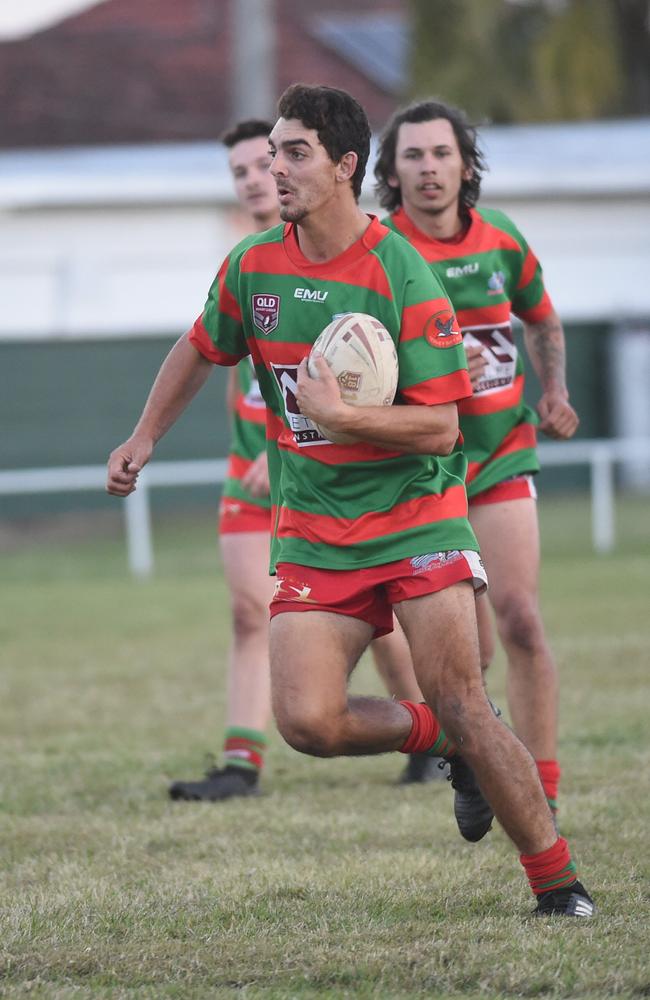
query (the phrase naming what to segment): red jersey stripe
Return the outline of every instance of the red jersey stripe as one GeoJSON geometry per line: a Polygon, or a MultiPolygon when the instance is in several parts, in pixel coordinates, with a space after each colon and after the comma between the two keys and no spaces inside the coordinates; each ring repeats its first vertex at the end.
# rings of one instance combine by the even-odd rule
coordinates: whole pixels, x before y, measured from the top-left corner
{"type": "Polygon", "coordinates": [[[400,390],[400,394],[411,404],[422,405],[435,405],[462,400],[472,396],[472,388],[468,373],[464,368],[450,374],[430,379],[407,388],[400,390]]]}
{"type": "Polygon", "coordinates": [[[198,352],[208,360],[216,364],[224,366],[234,366],[242,359],[242,355],[235,355],[229,354],[215,347],[213,342],[203,324],[202,317],[198,317],[189,333],[189,340],[198,352]]]}
{"type": "MultiPolygon", "coordinates": [[[[408,306],[403,309],[400,342],[416,339],[424,334],[425,327],[430,319],[437,313],[444,312],[446,317],[452,317],[448,298],[439,298],[408,306]]],[[[454,324],[454,330],[458,329],[457,324],[454,324]]]]}
{"type": "Polygon", "coordinates": [[[285,426],[281,418],[275,414],[267,406],[266,415],[266,436],[268,441],[278,441],[285,429],[285,426]]]}
{"type": "Polygon", "coordinates": [[[515,377],[512,385],[496,392],[472,397],[459,402],[459,412],[461,416],[470,415],[478,416],[498,412],[518,405],[523,397],[524,375],[520,374],[515,377]]]}
{"type": "Polygon", "coordinates": [[[219,271],[218,277],[219,311],[240,323],[242,322],[242,315],[239,303],[227,287],[225,283],[229,261],[227,257],[219,271]]]}
{"type": "Polygon", "coordinates": [[[510,234],[486,221],[475,210],[471,211],[472,225],[462,240],[434,240],[418,229],[406,214],[402,207],[390,217],[396,228],[406,236],[409,241],[420,253],[428,263],[456,259],[461,256],[496,250],[510,250],[521,252],[521,247],[510,234]]]}
{"type": "MultiPolygon", "coordinates": [[[[253,358],[253,348],[267,368],[273,364],[287,366],[298,365],[302,359],[309,355],[312,345],[303,341],[297,342],[263,340],[256,338],[250,338],[248,342],[253,358]]],[[[314,331],[315,335],[321,331],[314,331]]]]}
{"type": "Polygon", "coordinates": [[[535,275],[538,265],[538,260],[529,248],[527,252],[526,257],[523,263],[522,269],[517,286],[518,290],[527,286],[535,275]]]}
{"type": "Polygon", "coordinates": [[[498,325],[508,322],[510,315],[510,303],[499,303],[495,305],[490,305],[486,304],[479,307],[464,309],[458,309],[456,315],[462,331],[466,330],[473,327],[493,324],[498,325]]]}
{"type": "Polygon", "coordinates": [[[518,310],[517,315],[525,322],[533,324],[541,322],[547,318],[553,311],[553,305],[547,292],[545,291],[541,301],[535,306],[527,310],[518,310]]]}
{"type": "MultiPolygon", "coordinates": [[[[525,423],[516,426],[506,435],[499,447],[490,457],[487,461],[491,462],[514,452],[535,447],[537,442],[536,427],[531,424],[525,423]]],[[[475,462],[468,462],[467,482],[471,482],[477,475],[485,463],[475,462]]]]}
{"type": "Polygon", "coordinates": [[[400,457],[401,452],[384,449],[378,446],[363,442],[357,444],[339,445],[325,441],[318,444],[303,446],[297,445],[293,434],[289,428],[284,427],[282,435],[277,439],[278,446],[281,450],[290,451],[306,459],[310,459],[324,465],[339,465],[354,462],[371,462],[380,461],[391,458],[400,457]]]}
{"type": "Polygon", "coordinates": [[[298,446],[290,429],[284,424],[283,420],[269,410],[267,414],[266,429],[267,440],[276,441],[279,448],[299,455],[303,458],[315,460],[325,465],[336,465],[348,463],[354,461],[379,461],[400,456],[401,452],[391,451],[365,443],[361,443],[357,446],[349,445],[344,446],[327,443],[302,447],[298,446]]]}
{"type": "Polygon", "coordinates": [[[278,532],[279,537],[298,537],[312,543],[334,544],[339,547],[382,538],[397,531],[402,532],[438,521],[467,516],[467,500],[464,486],[451,486],[442,494],[430,494],[400,503],[388,511],[367,513],[358,518],[350,519],[310,513],[282,508],[278,532]]]}
{"type": "Polygon", "coordinates": [[[264,425],[266,421],[265,406],[255,406],[247,402],[246,397],[242,395],[237,401],[236,406],[236,411],[239,417],[251,423],[264,425]]]}
{"type": "MultiPolygon", "coordinates": [[[[334,266],[319,265],[318,281],[325,278],[329,281],[339,280],[348,285],[366,288],[379,294],[390,300],[393,298],[391,288],[382,264],[376,256],[365,253],[363,257],[356,261],[348,261],[345,254],[341,254],[340,271],[334,266]]],[[[240,267],[241,273],[254,273],[267,275],[298,276],[309,280],[310,262],[297,260],[287,254],[283,243],[268,243],[254,245],[243,255],[240,267]]],[[[294,238],[291,234],[284,240],[294,238]]]]}
{"type": "Polygon", "coordinates": [[[239,480],[241,480],[253,463],[251,460],[242,457],[233,453],[229,454],[228,469],[228,477],[239,480]]]}

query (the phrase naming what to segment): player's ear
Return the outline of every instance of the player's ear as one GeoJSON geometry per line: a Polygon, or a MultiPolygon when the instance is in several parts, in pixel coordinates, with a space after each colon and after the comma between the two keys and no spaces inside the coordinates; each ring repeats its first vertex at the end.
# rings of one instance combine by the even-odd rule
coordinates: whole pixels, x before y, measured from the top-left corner
{"type": "Polygon", "coordinates": [[[473,174],[473,168],[470,166],[465,166],[462,171],[461,175],[462,181],[471,181],[473,174]]]}
{"type": "Polygon", "coordinates": [[[347,182],[351,180],[355,173],[358,162],[358,154],[352,150],[343,155],[337,164],[336,169],[336,179],[340,182],[347,182]]]}
{"type": "Polygon", "coordinates": [[[399,189],[400,185],[398,178],[394,174],[389,174],[386,179],[388,186],[395,189],[399,189]]]}

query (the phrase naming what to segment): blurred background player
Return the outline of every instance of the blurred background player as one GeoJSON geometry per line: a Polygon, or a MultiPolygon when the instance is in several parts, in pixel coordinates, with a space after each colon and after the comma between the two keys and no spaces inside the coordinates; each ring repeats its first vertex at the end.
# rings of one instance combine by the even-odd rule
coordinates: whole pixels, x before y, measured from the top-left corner
{"type": "MultiPolygon", "coordinates": [[[[232,422],[232,435],[228,472],[219,509],[219,539],[225,575],[230,594],[232,619],[232,640],[229,653],[226,722],[223,750],[223,767],[212,768],[198,781],[175,781],[168,790],[173,799],[214,801],[257,793],[266,745],[266,730],[271,717],[268,639],[268,608],[273,592],[273,582],[269,575],[269,551],[271,510],[265,436],[266,409],[249,357],[229,372],[227,399],[232,422]]],[[[268,136],[273,124],[260,119],[242,120],[220,138],[229,151],[228,159],[238,202],[250,218],[255,231],[262,231],[280,222],[275,182],[269,172],[268,136]]]]}
{"type": "MultiPolygon", "coordinates": [[[[233,633],[228,662],[228,690],[222,766],[210,768],[202,779],[173,781],[168,792],[173,799],[214,801],[257,793],[267,741],[266,731],[271,715],[268,639],[268,607],[274,589],[269,573],[269,551],[271,506],[265,436],[266,408],[249,358],[229,372],[227,398],[232,424],[232,437],[227,480],[224,485],[219,514],[219,538],[225,576],[230,591],[233,633]]],[[[229,151],[229,164],[238,201],[251,220],[255,231],[261,232],[280,222],[276,185],[269,171],[270,158],[267,138],[274,123],[251,118],[237,123],[220,138],[229,151]]],[[[390,693],[415,701],[423,700],[414,676],[407,642],[397,624],[394,632],[372,643],[373,656],[390,693]]],[[[401,777],[401,783],[423,782],[445,777],[438,758],[422,754],[411,754],[401,777]]]]}
{"type": "Polygon", "coordinates": [[[537,416],[523,400],[523,364],[512,335],[511,312],[522,320],[526,350],[543,389],[537,408],[540,430],[556,440],[573,436],[579,420],[570,404],[565,377],[565,346],[562,326],[544,287],[540,264],[511,220],[502,212],[476,207],[484,164],[475,133],[460,110],[432,101],[416,103],[394,114],[382,135],[375,170],[380,203],[392,213],[386,222],[417,248],[446,288],[463,332],[474,392],[471,399],[459,402],[460,424],[469,463],[467,481],[470,515],[490,581],[489,595],[477,601],[482,664],[484,670],[494,654],[494,642],[487,600],[492,603],[499,636],[506,652],[508,701],[515,732],[533,754],[550,807],[555,811],[560,770],[557,759],[557,715],[558,683],[556,666],[545,635],[538,602],[539,538],[533,474],[540,469],[535,449],[537,416]]]}

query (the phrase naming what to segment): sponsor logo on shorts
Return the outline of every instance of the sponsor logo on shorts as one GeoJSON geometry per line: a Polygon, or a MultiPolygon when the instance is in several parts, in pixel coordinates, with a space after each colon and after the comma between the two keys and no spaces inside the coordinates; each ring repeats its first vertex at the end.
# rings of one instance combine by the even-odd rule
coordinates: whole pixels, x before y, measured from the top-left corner
{"type": "Polygon", "coordinates": [[[449,348],[462,343],[462,335],[458,326],[455,314],[450,310],[441,310],[430,317],[424,328],[424,337],[432,347],[441,348],[449,348]]]}
{"type": "Polygon", "coordinates": [[[263,334],[267,335],[277,328],[279,319],[280,301],[280,296],[273,294],[264,294],[258,293],[252,295],[252,316],[255,327],[260,330],[263,334]]]}
{"type": "Polygon", "coordinates": [[[319,603],[310,597],[312,588],[301,581],[291,578],[277,577],[273,596],[273,600],[277,600],[290,601],[298,603],[319,603]]]}
{"type": "Polygon", "coordinates": [[[462,553],[456,550],[444,552],[430,553],[411,558],[410,562],[413,570],[413,575],[417,575],[452,563],[463,557],[462,553]]]}

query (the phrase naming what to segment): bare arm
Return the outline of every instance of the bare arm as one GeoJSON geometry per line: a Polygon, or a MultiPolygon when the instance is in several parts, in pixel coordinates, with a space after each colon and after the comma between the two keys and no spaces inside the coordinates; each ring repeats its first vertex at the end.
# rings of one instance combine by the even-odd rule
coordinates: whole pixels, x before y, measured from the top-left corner
{"type": "Polygon", "coordinates": [[[309,377],[306,358],[299,366],[297,385],[297,399],[301,412],[309,418],[335,431],[352,435],[355,439],[391,450],[412,454],[427,454],[446,455],[452,451],[458,437],[458,416],[456,403],[427,406],[422,405],[354,407],[343,402],[338,384],[324,358],[316,358],[319,379],[309,377]]]}
{"type": "Polygon", "coordinates": [[[570,438],[575,432],[579,423],[579,418],[569,402],[569,395],[566,383],[566,365],[564,332],[558,315],[553,311],[545,320],[532,324],[524,322],[524,338],[527,351],[542,387],[542,394],[537,407],[541,419],[539,428],[550,437],[560,439],[570,438]]]}
{"type": "Polygon", "coordinates": [[[138,474],[149,459],[156,443],[174,423],[204,383],[213,367],[190,343],[189,334],[185,334],[174,346],[162,364],[137,425],[128,440],[113,451],[109,457],[108,466],[107,491],[118,496],[127,496],[135,489],[138,474]]]}
{"type": "Polygon", "coordinates": [[[467,346],[465,349],[470,380],[474,390],[481,379],[485,368],[487,364],[487,360],[482,353],[483,349],[479,346],[467,346]]]}
{"type": "Polygon", "coordinates": [[[232,413],[236,407],[238,391],[237,372],[236,366],[228,370],[226,389],[226,407],[229,413],[232,413]]]}
{"type": "Polygon", "coordinates": [[[268,496],[270,492],[270,483],[268,471],[268,461],[266,451],[262,451],[252,463],[243,476],[241,482],[244,487],[249,490],[252,496],[259,498],[268,496]]]}

